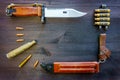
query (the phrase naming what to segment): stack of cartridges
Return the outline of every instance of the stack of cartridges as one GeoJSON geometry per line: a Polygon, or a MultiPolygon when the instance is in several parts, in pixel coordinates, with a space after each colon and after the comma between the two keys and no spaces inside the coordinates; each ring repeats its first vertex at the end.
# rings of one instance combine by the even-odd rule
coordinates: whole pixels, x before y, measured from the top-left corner
{"type": "Polygon", "coordinates": [[[96,9],[95,10],[94,17],[95,23],[93,24],[99,27],[99,29],[104,28],[106,29],[104,30],[107,30],[109,25],[110,25],[110,12],[111,10],[107,8],[108,7],[104,4],[100,7],[102,8],[96,9]]]}

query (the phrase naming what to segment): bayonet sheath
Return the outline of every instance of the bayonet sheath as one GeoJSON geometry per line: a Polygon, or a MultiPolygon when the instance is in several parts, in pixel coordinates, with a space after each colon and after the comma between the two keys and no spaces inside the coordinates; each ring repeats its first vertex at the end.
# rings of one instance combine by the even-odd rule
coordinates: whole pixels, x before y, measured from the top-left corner
{"type": "Polygon", "coordinates": [[[42,62],[41,67],[47,71],[47,72],[60,73],[98,73],[99,71],[99,63],[97,62],[55,62],[51,64],[47,64],[43,63],[42,62]]]}

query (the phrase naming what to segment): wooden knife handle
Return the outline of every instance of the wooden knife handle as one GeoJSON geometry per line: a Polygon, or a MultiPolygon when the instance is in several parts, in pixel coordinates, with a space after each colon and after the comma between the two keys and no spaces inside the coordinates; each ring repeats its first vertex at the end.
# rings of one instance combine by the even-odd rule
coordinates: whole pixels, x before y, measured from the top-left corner
{"type": "Polygon", "coordinates": [[[42,7],[41,6],[35,7],[28,7],[24,6],[26,7],[17,6],[12,8],[15,10],[12,14],[14,16],[42,16],[42,7]]]}

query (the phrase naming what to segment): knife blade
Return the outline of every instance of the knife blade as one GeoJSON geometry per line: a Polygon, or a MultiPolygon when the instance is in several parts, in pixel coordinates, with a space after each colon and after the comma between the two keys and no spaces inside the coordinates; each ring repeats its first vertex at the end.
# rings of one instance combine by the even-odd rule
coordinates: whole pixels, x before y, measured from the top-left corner
{"type": "Polygon", "coordinates": [[[66,18],[64,17],[69,18],[80,17],[86,15],[86,13],[85,12],[81,12],[74,9],[69,8],[59,9],[53,9],[45,8],[45,17],[51,17],[49,18],[53,17],[51,18],[58,18],[56,17],[62,18],[66,18]]]}

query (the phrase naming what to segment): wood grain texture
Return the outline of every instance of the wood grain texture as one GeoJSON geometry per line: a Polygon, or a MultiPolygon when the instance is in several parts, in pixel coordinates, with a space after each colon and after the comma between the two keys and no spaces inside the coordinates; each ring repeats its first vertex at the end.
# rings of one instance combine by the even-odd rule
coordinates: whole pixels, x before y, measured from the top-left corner
{"type": "Polygon", "coordinates": [[[38,1],[30,0],[0,0],[0,62],[0,80],[53,80],[104,80],[119,80],[120,70],[120,54],[119,56],[120,50],[120,29],[119,24],[120,26],[120,0],[42,0],[38,1]],[[96,61],[99,53],[98,50],[99,50],[98,46],[99,42],[98,38],[100,33],[95,27],[93,24],[93,13],[94,9],[98,8],[102,3],[104,3],[108,5],[108,6],[111,10],[111,23],[108,31],[107,32],[106,46],[112,51],[111,57],[106,62],[106,63],[100,65],[100,72],[96,74],[50,74],[41,69],[39,65],[36,69],[32,69],[34,61],[38,60],[41,62],[65,61],[96,61]],[[39,17],[7,17],[5,14],[5,10],[7,5],[12,2],[13,3],[34,3],[36,2],[45,4],[47,7],[52,8],[73,8],[80,11],[85,12],[89,13],[88,14],[80,18],[69,19],[69,18],[62,19],[56,18],[57,19],[50,18],[46,18],[46,24],[41,24],[40,19],[39,17]],[[22,54],[12,59],[8,60],[5,55],[11,50],[20,46],[25,43],[30,41],[32,40],[35,39],[39,42],[34,46],[22,54]],[[33,56],[30,60],[24,67],[20,69],[19,70],[18,65],[28,54],[32,54],[33,56]],[[16,43],[16,39],[18,39],[16,36],[17,33],[23,33],[26,35],[23,37],[25,41],[21,43],[16,43]],[[40,54],[40,47],[44,47],[45,48],[51,52],[51,56],[47,56],[43,54],[40,54]],[[15,27],[20,26],[24,28],[25,29],[21,31],[17,31],[15,27]]]}

